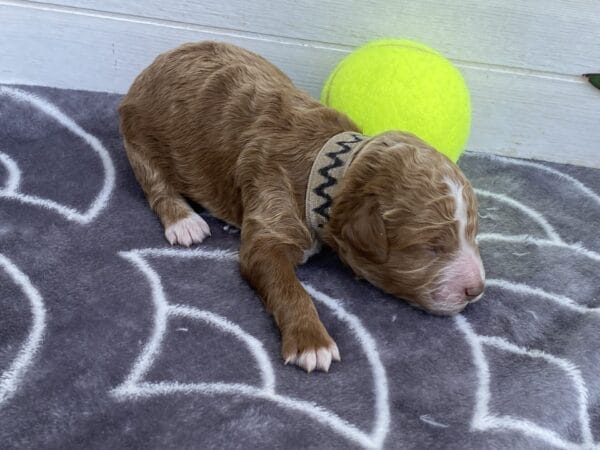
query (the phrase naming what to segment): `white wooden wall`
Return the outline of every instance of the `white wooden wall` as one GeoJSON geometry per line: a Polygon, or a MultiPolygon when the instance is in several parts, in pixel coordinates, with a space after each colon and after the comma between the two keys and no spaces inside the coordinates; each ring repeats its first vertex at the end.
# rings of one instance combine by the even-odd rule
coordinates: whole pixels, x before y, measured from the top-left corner
{"type": "Polygon", "coordinates": [[[262,54],[288,73],[298,85],[317,97],[327,75],[341,58],[356,46],[378,37],[403,37],[420,41],[440,50],[461,69],[470,88],[473,105],[473,124],[468,149],[479,151],[600,167],[600,93],[580,77],[582,73],[600,71],[600,0],[463,0],[452,2],[440,0],[170,0],[58,0],[46,1],[0,0],[0,82],[32,84],[124,93],[135,76],[161,52],[185,42],[209,39],[232,42],[262,54]]]}

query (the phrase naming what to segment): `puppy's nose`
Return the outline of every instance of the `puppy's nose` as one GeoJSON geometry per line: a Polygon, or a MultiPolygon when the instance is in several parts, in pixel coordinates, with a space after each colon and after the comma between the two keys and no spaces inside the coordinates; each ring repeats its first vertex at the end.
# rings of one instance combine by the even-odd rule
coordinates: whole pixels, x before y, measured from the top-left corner
{"type": "Polygon", "coordinates": [[[471,300],[483,293],[484,289],[484,283],[481,283],[476,286],[473,286],[465,288],[465,294],[468,300],[471,300]]]}

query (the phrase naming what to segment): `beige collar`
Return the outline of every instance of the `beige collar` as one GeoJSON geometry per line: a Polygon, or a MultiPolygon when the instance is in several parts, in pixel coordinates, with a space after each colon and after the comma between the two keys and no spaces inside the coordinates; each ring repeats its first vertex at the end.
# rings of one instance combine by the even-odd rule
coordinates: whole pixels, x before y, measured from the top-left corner
{"type": "Polygon", "coordinates": [[[307,221],[312,231],[321,239],[324,225],[329,219],[329,215],[332,205],[333,197],[346,170],[358,152],[370,138],[355,132],[342,132],[329,139],[318,153],[312,167],[307,186],[305,211],[307,221]]]}

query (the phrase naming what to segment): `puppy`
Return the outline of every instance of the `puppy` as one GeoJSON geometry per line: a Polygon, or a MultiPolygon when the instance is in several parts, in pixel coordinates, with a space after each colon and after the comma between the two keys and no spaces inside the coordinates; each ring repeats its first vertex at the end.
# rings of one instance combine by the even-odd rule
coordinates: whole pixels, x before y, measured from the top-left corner
{"type": "Polygon", "coordinates": [[[201,242],[210,235],[208,224],[192,210],[186,199],[201,204],[219,218],[241,229],[240,271],[258,293],[281,331],[283,361],[297,365],[309,372],[315,369],[328,371],[332,360],[340,361],[339,349],[321,322],[312,301],[297,278],[294,269],[316,251],[321,242],[333,248],[354,272],[383,290],[434,314],[453,315],[481,296],[484,288],[484,272],[475,238],[477,230],[476,199],[471,185],[457,166],[413,134],[391,131],[368,139],[347,116],[325,107],[295,87],[288,77],[262,57],[232,45],[210,42],[187,44],[157,57],[136,79],[119,107],[121,128],[126,152],[136,177],[164,227],[167,241],[186,246],[201,242]]]}

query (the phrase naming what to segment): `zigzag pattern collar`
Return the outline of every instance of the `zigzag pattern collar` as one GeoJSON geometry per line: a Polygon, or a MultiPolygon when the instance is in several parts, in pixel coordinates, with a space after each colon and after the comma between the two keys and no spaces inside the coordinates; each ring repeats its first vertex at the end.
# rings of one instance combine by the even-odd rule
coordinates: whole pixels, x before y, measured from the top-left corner
{"type": "Polygon", "coordinates": [[[305,203],[306,219],[313,233],[321,238],[324,224],[329,220],[333,196],[346,170],[358,152],[370,138],[355,132],[342,132],[329,139],[318,153],[312,167],[308,182],[305,203]]]}

